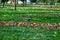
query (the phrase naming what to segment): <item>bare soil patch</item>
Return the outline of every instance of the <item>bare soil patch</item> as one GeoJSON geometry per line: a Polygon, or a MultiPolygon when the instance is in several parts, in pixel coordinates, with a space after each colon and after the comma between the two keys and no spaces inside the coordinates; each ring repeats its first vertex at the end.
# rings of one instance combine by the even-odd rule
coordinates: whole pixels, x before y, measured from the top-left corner
{"type": "Polygon", "coordinates": [[[4,21],[0,21],[0,26],[15,26],[22,27],[20,26],[29,27],[41,27],[49,29],[52,28],[60,28],[60,23],[42,23],[30,22],[18,22],[10,21],[8,22],[4,21]]]}

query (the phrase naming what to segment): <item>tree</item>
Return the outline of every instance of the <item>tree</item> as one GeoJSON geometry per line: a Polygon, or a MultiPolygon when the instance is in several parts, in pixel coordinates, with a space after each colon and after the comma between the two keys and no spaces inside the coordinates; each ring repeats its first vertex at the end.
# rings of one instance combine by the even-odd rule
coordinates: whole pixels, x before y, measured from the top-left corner
{"type": "Polygon", "coordinates": [[[15,1],[15,11],[16,9],[16,0],[15,1]]]}
{"type": "Polygon", "coordinates": [[[57,1],[60,3],[60,0],[57,1]]]}
{"type": "Polygon", "coordinates": [[[58,2],[58,0],[54,0],[54,2],[58,2]]]}
{"type": "Polygon", "coordinates": [[[55,6],[55,4],[54,0],[50,0],[51,9],[54,4],[55,6]]]}
{"type": "Polygon", "coordinates": [[[2,0],[3,6],[4,8],[5,3],[7,0],[2,0]]]}
{"type": "Polygon", "coordinates": [[[31,0],[32,3],[34,3],[38,0],[31,0]]]}
{"type": "Polygon", "coordinates": [[[45,3],[48,4],[50,0],[45,0],[45,3]]]}
{"type": "Polygon", "coordinates": [[[1,3],[3,3],[3,8],[5,4],[6,3],[8,3],[6,2],[10,0],[1,0],[1,3]]]}
{"type": "Polygon", "coordinates": [[[26,1],[27,0],[21,0],[23,3],[23,7],[25,5],[26,1]]]}

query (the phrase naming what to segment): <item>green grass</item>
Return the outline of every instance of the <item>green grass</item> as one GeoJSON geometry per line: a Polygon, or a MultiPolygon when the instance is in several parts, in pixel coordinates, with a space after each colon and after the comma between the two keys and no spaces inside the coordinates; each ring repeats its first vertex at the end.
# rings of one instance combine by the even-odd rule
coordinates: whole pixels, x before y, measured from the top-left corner
{"type": "MultiPolygon", "coordinates": [[[[14,8],[9,8],[11,9],[7,8],[0,8],[0,21],[15,21],[19,22],[17,21],[27,22],[38,22],[41,23],[39,22],[44,23],[60,23],[60,10],[58,7],[59,10],[52,8],[54,9],[50,8],[52,9],[48,8],[50,9],[46,8],[46,9],[36,7],[30,8],[32,7],[19,7],[21,8],[17,8],[17,10],[14,10],[14,8]],[[31,16],[31,20],[29,21],[28,20],[31,16]]],[[[6,27],[2,26],[4,27],[0,27],[0,40],[60,40],[60,29],[55,29],[57,28],[47,30],[47,29],[42,28],[38,27],[21,27],[13,26],[15,27],[11,26],[4,26],[6,27]]]]}
{"type": "Polygon", "coordinates": [[[60,40],[60,30],[58,29],[52,29],[48,30],[43,28],[37,27],[12,27],[14,26],[10,27],[11,26],[7,27],[0,27],[0,40],[60,40]]]}
{"type": "Polygon", "coordinates": [[[0,8],[0,14],[60,14],[60,8],[47,8],[35,7],[17,7],[17,10],[14,10],[14,7],[3,7],[5,8],[0,8]]]}
{"type": "Polygon", "coordinates": [[[0,21],[17,21],[22,22],[20,21],[25,22],[33,22],[46,23],[60,23],[60,14],[10,14],[12,15],[6,14],[1,14],[0,17],[0,21]],[[30,21],[27,20],[31,19],[30,20],[30,21]]]}
{"type": "Polygon", "coordinates": [[[27,20],[31,17],[30,23],[31,22],[35,22],[48,23],[60,23],[60,17],[59,19],[60,15],[59,17],[60,13],[60,9],[58,8],[54,9],[54,8],[49,9],[51,8],[44,8],[46,9],[39,7],[17,7],[17,10],[14,10],[13,6],[12,8],[7,8],[9,7],[5,8],[2,8],[4,9],[0,8],[0,21],[17,21],[30,22],[27,20]],[[36,16],[29,16],[31,15],[33,14],[33,15],[37,15],[36,16]],[[37,16],[40,15],[42,16],[37,16]],[[30,15],[28,16],[26,15],[30,15]],[[23,17],[24,16],[26,17],[23,17]]]}

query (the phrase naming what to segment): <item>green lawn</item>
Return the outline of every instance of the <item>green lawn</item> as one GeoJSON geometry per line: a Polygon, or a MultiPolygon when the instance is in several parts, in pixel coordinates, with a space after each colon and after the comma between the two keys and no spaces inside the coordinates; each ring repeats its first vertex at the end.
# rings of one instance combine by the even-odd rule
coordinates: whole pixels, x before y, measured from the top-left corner
{"type": "Polygon", "coordinates": [[[17,10],[14,10],[14,7],[3,7],[5,8],[0,8],[0,14],[60,14],[60,8],[47,8],[35,7],[17,7],[17,10]]]}
{"type": "Polygon", "coordinates": [[[52,29],[48,30],[43,28],[35,27],[12,27],[8,26],[10,27],[0,27],[0,40],[60,40],[60,30],[58,29],[52,29]]]}
{"type": "MultiPolygon", "coordinates": [[[[0,8],[0,21],[16,21],[19,22],[17,21],[28,22],[32,22],[45,23],[60,23],[60,8],[54,8],[56,9],[52,8],[47,8],[43,9],[45,8],[35,7],[20,7],[18,8],[16,9],[18,10],[14,10],[14,8],[8,8],[10,9],[6,8],[0,8]],[[30,19],[30,21],[27,20],[30,19]]],[[[48,30],[44,28],[38,27],[21,27],[13,26],[15,27],[11,26],[5,26],[7,27],[2,26],[4,27],[0,27],[0,40],[60,40],[60,29],[57,29],[53,28],[55,29],[50,29],[48,30]]]]}
{"type": "Polygon", "coordinates": [[[0,21],[19,21],[28,22],[28,19],[31,18],[30,22],[35,22],[48,23],[59,23],[60,21],[60,8],[47,8],[35,7],[17,7],[17,11],[16,9],[15,11],[13,7],[9,8],[7,7],[5,8],[0,8],[0,21]],[[27,17],[27,15],[28,15],[28,16],[27,17]],[[34,15],[35,15],[35,16],[34,17],[34,15]]]}
{"type": "Polygon", "coordinates": [[[33,22],[46,23],[60,23],[60,14],[1,14],[0,17],[0,21],[17,21],[22,22],[20,21],[25,22],[33,22]],[[31,19],[30,20],[30,21],[27,20],[31,19]]]}

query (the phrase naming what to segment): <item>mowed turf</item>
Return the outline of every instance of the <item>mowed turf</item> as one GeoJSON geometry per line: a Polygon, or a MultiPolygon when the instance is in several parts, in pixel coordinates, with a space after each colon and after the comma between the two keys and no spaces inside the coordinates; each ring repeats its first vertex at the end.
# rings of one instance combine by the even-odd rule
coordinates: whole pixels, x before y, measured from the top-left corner
{"type": "Polygon", "coordinates": [[[0,21],[10,21],[23,22],[32,22],[45,23],[60,23],[60,14],[1,14],[0,17],[0,21]]]}
{"type": "Polygon", "coordinates": [[[11,26],[7,26],[9,27],[0,27],[0,40],[60,40],[60,30],[58,29],[52,29],[48,30],[43,28],[37,27],[21,27],[13,26],[15,27],[11,26]]]}
{"type": "Polygon", "coordinates": [[[14,7],[3,7],[5,8],[0,8],[0,13],[5,14],[49,14],[47,13],[51,14],[55,14],[58,13],[59,15],[60,11],[60,8],[48,8],[36,7],[17,7],[16,11],[15,9],[14,11],[14,7]]]}
{"type": "Polygon", "coordinates": [[[8,7],[6,8],[2,8],[4,9],[0,8],[0,21],[18,21],[29,22],[35,22],[48,23],[59,23],[60,21],[60,17],[59,19],[60,15],[60,8],[47,8],[35,7],[17,7],[17,11],[16,9],[15,11],[13,7],[9,8],[8,7]],[[30,18],[30,21],[29,20],[30,18]]]}
{"type": "MultiPolygon", "coordinates": [[[[18,22],[18,21],[22,21],[22,22],[38,22],[38,23],[60,23],[60,10],[58,9],[57,10],[54,10],[54,9],[52,10],[52,9],[43,9],[43,10],[41,9],[41,10],[39,8],[34,8],[34,9],[33,8],[30,8],[30,9],[29,8],[24,10],[23,6],[22,8],[20,8],[20,9],[18,8],[17,10],[14,10],[14,9],[6,9],[6,8],[4,8],[2,9],[0,8],[1,10],[0,10],[0,21],[17,21],[18,22]],[[29,19],[31,20],[29,21],[29,19]],[[23,9],[22,8],[23,8],[23,9]],[[58,11],[57,11],[58,10],[58,11]]],[[[41,27],[21,27],[21,26],[20,27],[15,26],[13,27],[13,26],[4,26],[4,27],[0,26],[0,40],[60,40],[60,29],[56,29],[55,27],[54,29],[49,29],[49,30],[45,29],[45,28],[41,28],[41,27]]]]}

